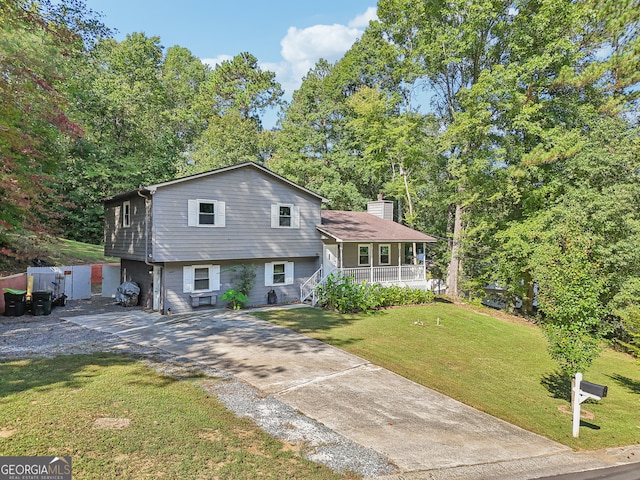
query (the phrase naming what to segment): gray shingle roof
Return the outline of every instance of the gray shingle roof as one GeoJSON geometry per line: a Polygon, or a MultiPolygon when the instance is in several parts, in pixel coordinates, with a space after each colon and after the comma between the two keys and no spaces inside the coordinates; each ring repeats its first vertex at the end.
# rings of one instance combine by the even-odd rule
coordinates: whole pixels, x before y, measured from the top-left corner
{"type": "Polygon", "coordinates": [[[435,238],[395,222],[382,219],[369,213],[331,210],[322,210],[322,223],[316,228],[321,232],[341,242],[436,242],[435,238]]]}

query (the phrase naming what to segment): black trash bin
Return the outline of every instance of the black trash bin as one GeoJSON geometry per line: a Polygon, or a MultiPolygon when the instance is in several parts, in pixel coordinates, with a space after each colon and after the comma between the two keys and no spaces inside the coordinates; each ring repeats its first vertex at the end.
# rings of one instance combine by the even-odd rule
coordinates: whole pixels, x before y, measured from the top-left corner
{"type": "Polygon", "coordinates": [[[43,315],[47,315],[51,314],[52,306],[52,301],[53,293],[49,291],[33,291],[31,300],[32,308],[32,312],[34,316],[43,315]]]}
{"type": "Polygon", "coordinates": [[[4,316],[20,316],[24,315],[26,307],[26,298],[25,293],[4,292],[5,308],[4,316]]]}

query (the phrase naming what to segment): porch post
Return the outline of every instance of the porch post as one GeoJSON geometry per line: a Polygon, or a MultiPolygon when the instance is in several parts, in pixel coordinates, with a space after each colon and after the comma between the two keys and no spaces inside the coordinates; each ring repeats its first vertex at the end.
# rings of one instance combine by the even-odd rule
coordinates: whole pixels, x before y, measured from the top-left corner
{"type": "Polygon", "coordinates": [[[398,243],[398,281],[401,282],[402,280],[402,274],[401,270],[402,262],[402,249],[403,245],[402,243],[398,243]]]}
{"type": "Polygon", "coordinates": [[[375,256],[374,249],[374,245],[372,242],[370,245],[370,283],[373,283],[374,279],[374,254],[375,256]]]}
{"type": "Polygon", "coordinates": [[[341,242],[337,245],[339,245],[339,267],[341,272],[342,272],[343,266],[343,243],[341,242]]]}
{"type": "Polygon", "coordinates": [[[426,266],[426,242],[423,242],[423,281],[425,282],[425,286],[427,280],[426,275],[427,271],[426,266]]]}

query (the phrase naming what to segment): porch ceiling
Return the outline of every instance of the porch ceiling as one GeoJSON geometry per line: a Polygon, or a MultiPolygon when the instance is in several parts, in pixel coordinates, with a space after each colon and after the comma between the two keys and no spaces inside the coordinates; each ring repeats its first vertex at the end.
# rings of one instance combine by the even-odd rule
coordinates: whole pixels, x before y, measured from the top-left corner
{"type": "Polygon", "coordinates": [[[335,210],[323,210],[321,219],[322,223],[316,227],[321,232],[341,242],[436,242],[435,238],[395,222],[382,219],[374,215],[364,212],[339,211],[335,210]]]}

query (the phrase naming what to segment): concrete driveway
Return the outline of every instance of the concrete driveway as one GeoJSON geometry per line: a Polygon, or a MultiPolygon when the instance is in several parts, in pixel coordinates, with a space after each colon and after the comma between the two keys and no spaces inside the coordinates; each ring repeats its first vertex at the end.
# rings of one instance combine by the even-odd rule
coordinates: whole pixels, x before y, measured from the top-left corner
{"type": "Polygon", "coordinates": [[[406,479],[524,479],[610,466],[620,463],[623,454],[618,451],[600,452],[596,455],[574,453],[567,447],[502,421],[401,377],[356,356],[243,313],[210,310],[202,313],[169,316],[133,311],[122,314],[104,314],[67,318],[71,322],[116,335],[131,342],[160,349],[227,372],[298,410],[351,440],[384,455],[398,467],[400,473],[385,478],[406,479]]]}

